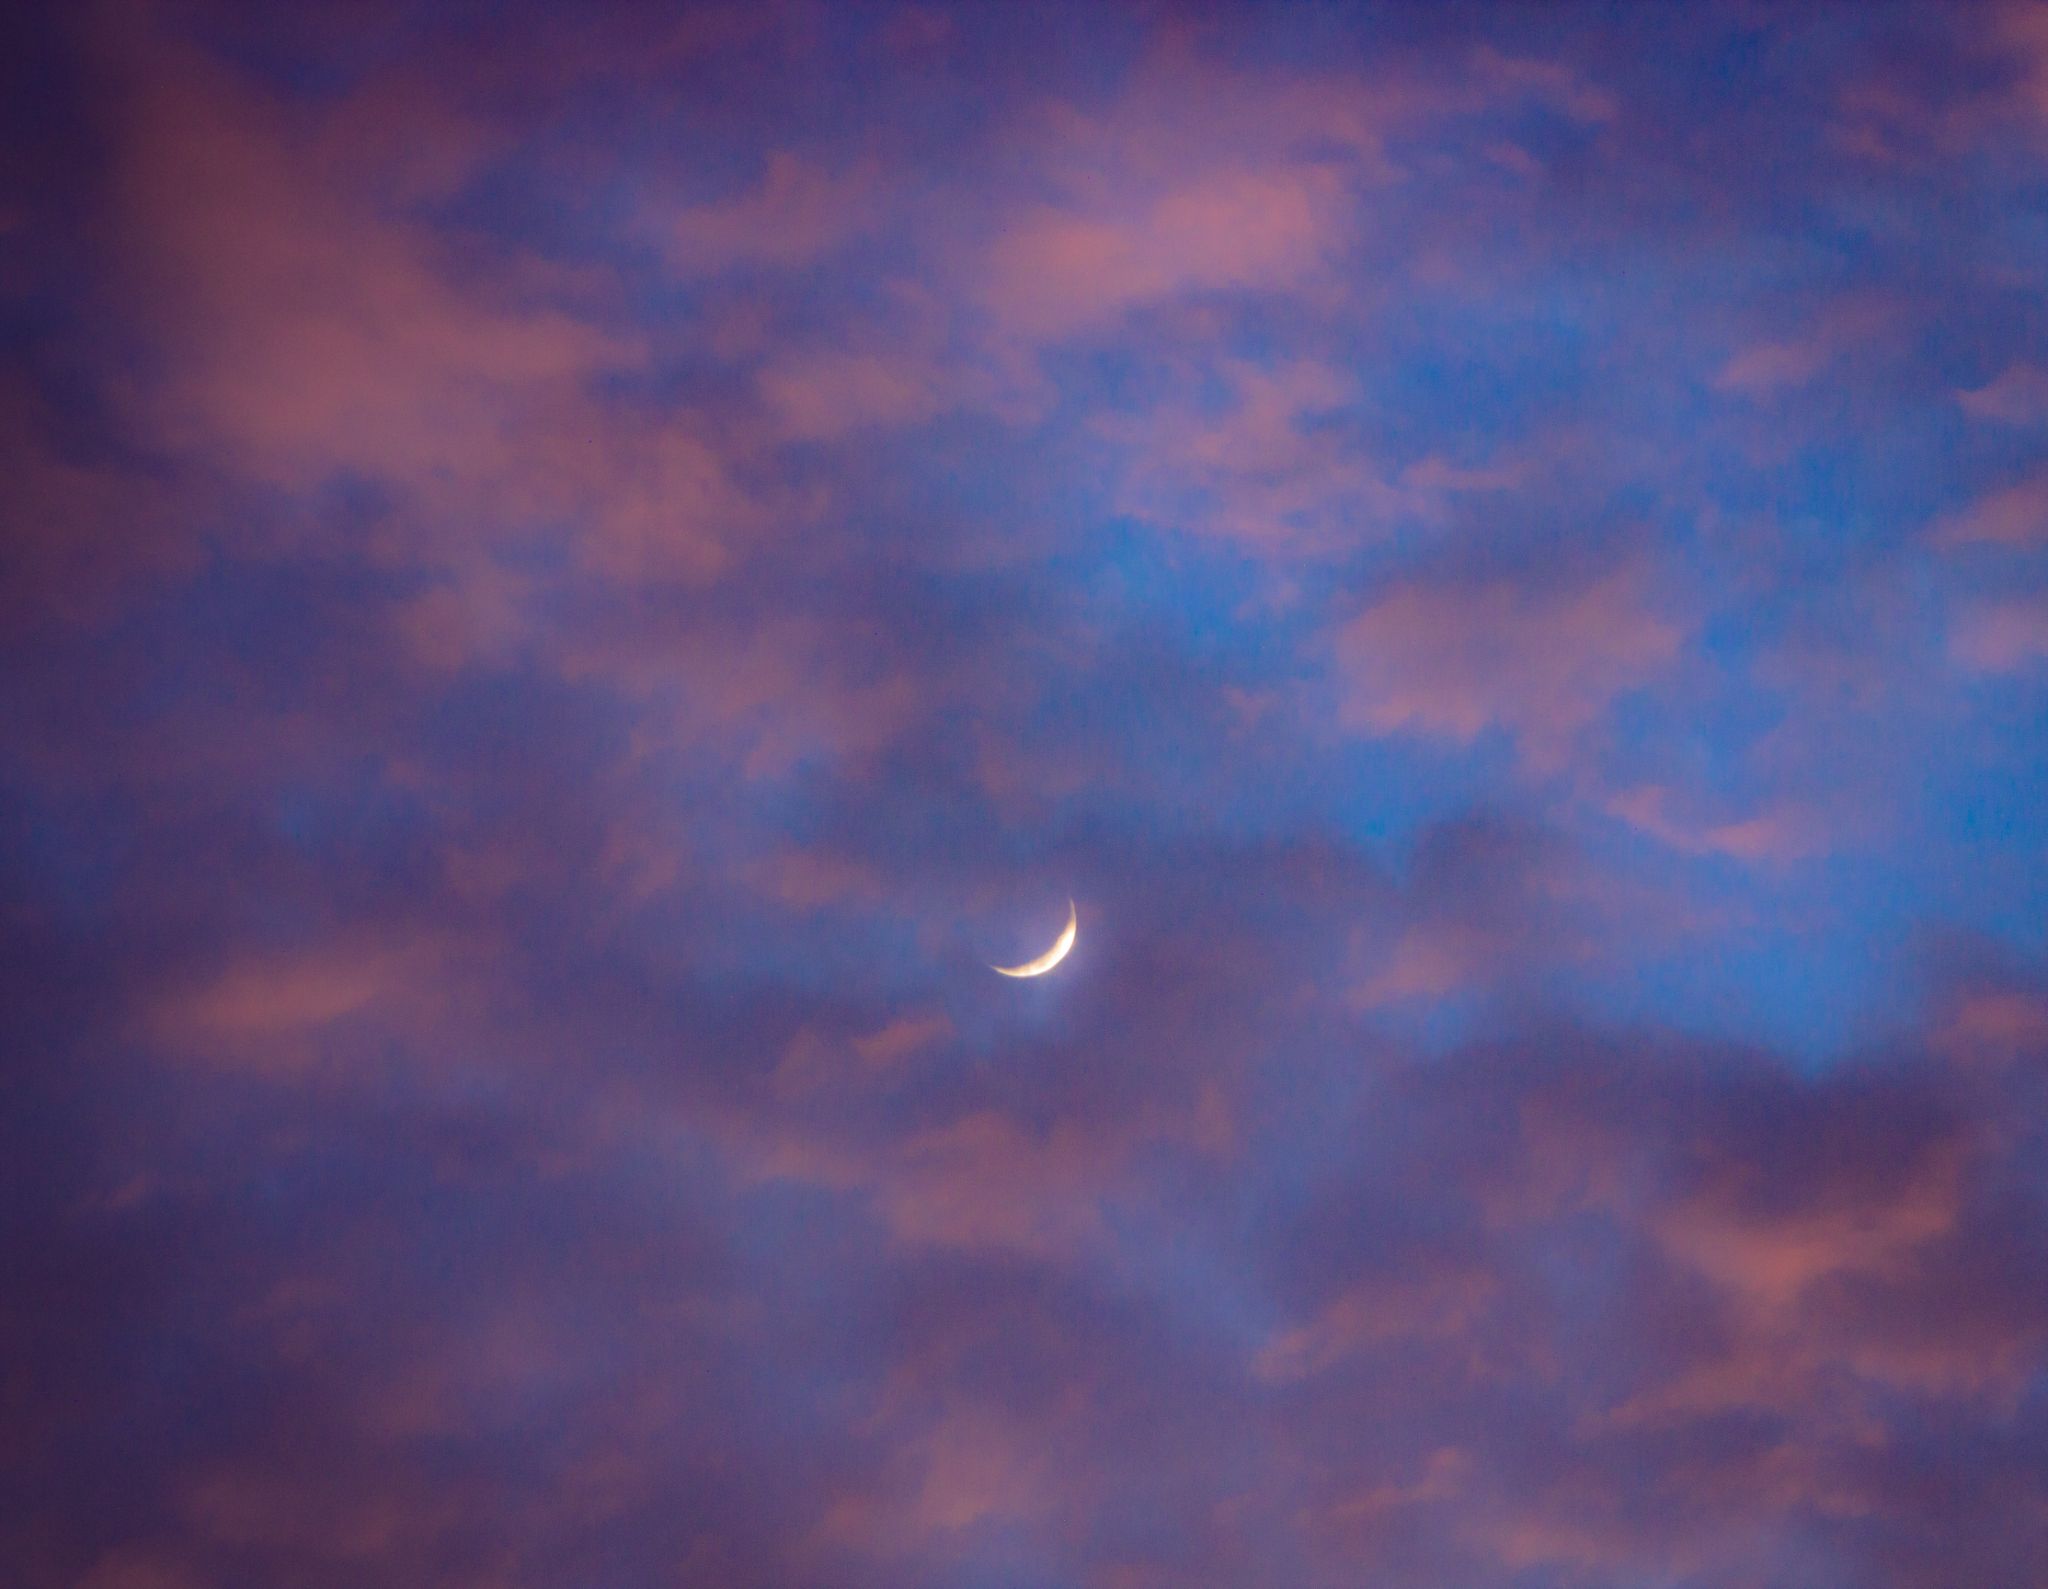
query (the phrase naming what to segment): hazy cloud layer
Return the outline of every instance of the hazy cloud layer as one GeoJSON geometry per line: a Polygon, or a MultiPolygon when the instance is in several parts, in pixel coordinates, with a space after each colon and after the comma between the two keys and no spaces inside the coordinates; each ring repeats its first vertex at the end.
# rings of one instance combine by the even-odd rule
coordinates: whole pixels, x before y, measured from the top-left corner
{"type": "Polygon", "coordinates": [[[30,1589],[208,1589],[219,1584],[1001,1589],[1460,1589],[2010,1589],[2048,1555],[2048,328],[2048,7],[1652,8],[239,5],[137,1],[13,22],[1,184],[0,929],[10,1083],[0,1117],[0,1554],[30,1589]],[[1075,900],[1078,948],[1041,982],[989,975],[1049,942],[1075,900]]]}

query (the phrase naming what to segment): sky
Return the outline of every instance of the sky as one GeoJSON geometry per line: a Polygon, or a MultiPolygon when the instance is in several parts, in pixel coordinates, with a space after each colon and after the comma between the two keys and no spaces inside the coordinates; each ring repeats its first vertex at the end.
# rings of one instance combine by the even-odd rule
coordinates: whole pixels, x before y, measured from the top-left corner
{"type": "Polygon", "coordinates": [[[19,9],[0,47],[0,1429],[0,1553],[25,1589],[2023,1589],[2048,1543],[2048,5],[609,4],[94,2],[19,9]],[[1046,977],[996,977],[1054,940],[1073,901],[1078,942],[1046,977]]]}

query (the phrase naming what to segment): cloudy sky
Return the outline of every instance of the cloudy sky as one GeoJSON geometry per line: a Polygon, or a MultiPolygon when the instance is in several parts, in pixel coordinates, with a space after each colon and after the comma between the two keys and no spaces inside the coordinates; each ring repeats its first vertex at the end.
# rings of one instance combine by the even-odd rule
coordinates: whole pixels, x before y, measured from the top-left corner
{"type": "Polygon", "coordinates": [[[1987,1589],[2036,1581],[2048,1532],[2048,6],[879,4],[191,3],[25,7],[0,52],[0,989],[0,1550],[27,1589],[1987,1589]],[[1042,980],[992,976],[1050,942],[1075,902],[1079,944],[1042,980]]]}

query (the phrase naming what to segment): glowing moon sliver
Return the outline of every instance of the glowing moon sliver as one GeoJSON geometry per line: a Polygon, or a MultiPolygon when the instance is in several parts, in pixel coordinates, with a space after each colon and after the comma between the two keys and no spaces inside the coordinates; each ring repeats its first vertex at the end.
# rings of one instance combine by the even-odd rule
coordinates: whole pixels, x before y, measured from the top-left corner
{"type": "Polygon", "coordinates": [[[992,970],[1007,977],[1022,978],[1037,977],[1050,971],[1064,959],[1073,946],[1077,931],[1077,918],[1073,902],[1070,898],[1068,923],[1049,950],[1035,959],[1014,967],[991,966],[992,970]]]}

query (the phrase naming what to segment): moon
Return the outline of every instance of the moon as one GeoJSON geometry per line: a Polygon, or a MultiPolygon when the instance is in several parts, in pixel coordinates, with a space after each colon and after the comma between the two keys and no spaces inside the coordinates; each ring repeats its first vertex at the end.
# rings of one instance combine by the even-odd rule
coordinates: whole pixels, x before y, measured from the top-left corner
{"type": "Polygon", "coordinates": [[[1074,944],[1077,931],[1077,918],[1073,902],[1069,900],[1069,921],[1051,947],[1039,957],[1015,967],[991,966],[992,970],[1007,977],[1028,978],[1040,976],[1054,969],[1066,956],[1074,944]]]}

